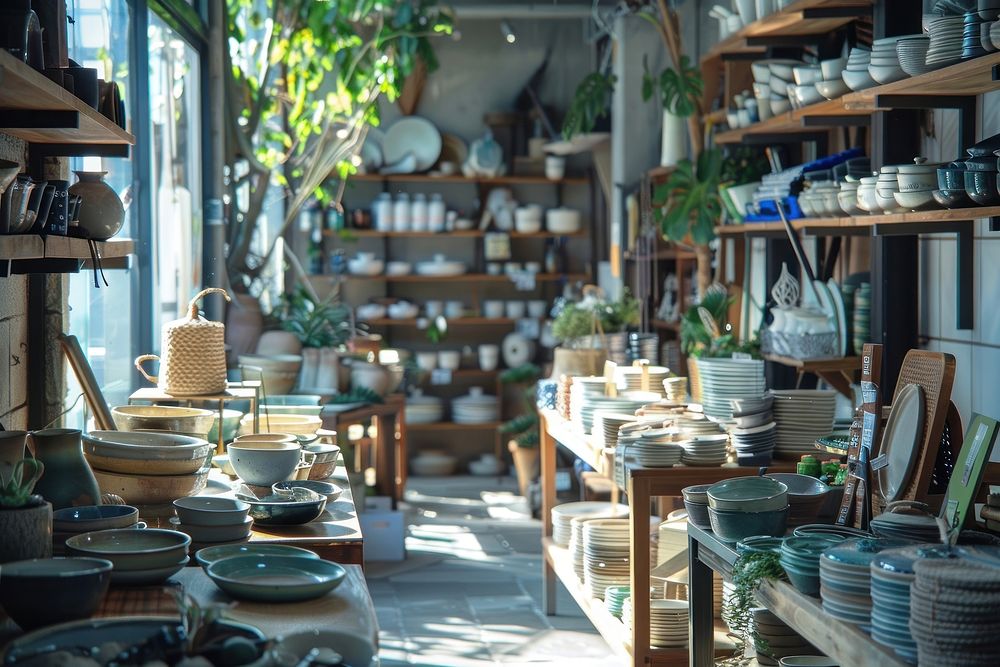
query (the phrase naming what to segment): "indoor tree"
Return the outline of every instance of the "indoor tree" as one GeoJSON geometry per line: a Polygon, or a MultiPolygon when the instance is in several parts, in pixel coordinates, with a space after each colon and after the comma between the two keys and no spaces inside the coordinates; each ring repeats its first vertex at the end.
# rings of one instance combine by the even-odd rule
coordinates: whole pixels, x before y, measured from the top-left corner
{"type": "Polygon", "coordinates": [[[227,218],[227,268],[231,284],[259,292],[278,239],[312,198],[337,204],[346,179],[352,171],[368,128],[379,123],[379,100],[394,101],[400,94],[407,75],[421,62],[429,71],[437,67],[430,38],[451,33],[451,12],[430,0],[359,0],[350,3],[315,0],[227,0],[225,108],[228,203],[227,218]],[[286,196],[280,231],[270,239],[260,223],[270,186],[281,185],[286,196]],[[328,192],[324,185],[333,174],[338,187],[328,192]]]}

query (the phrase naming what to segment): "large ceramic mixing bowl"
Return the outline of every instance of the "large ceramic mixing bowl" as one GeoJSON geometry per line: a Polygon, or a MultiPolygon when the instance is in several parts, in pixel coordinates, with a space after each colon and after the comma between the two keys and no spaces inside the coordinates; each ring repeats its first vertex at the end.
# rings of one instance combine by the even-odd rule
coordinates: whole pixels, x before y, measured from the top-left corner
{"type": "Polygon", "coordinates": [[[193,408],[165,406],[136,406],[120,406],[112,408],[112,416],[118,429],[125,431],[138,431],[145,430],[168,431],[180,434],[186,434],[204,439],[212,428],[215,418],[215,412],[193,408]]]}
{"type": "Polygon", "coordinates": [[[301,459],[301,445],[288,443],[250,442],[232,443],[228,449],[231,464],[234,470],[243,481],[252,485],[270,487],[273,483],[289,479],[295,471],[301,459]]]}

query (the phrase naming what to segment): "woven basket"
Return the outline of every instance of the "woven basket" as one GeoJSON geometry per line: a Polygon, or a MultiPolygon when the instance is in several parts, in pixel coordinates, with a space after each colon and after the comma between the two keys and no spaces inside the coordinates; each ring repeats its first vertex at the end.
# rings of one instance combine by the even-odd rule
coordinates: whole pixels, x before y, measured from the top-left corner
{"type": "Polygon", "coordinates": [[[162,358],[156,355],[142,355],[136,358],[135,366],[146,379],[155,384],[165,393],[176,396],[196,396],[222,393],[227,387],[225,345],[225,325],[221,322],[209,321],[199,316],[198,302],[204,297],[213,293],[221,293],[228,302],[230,298],[224,289],[208,288],[197,294],[189,303],[187,317],[167,323],[163,328],[161,342],[162,358]],[[152,360],[160,360],[160,372],[158,376],[149,375],[142,366],[143,362],[152,360]]]}

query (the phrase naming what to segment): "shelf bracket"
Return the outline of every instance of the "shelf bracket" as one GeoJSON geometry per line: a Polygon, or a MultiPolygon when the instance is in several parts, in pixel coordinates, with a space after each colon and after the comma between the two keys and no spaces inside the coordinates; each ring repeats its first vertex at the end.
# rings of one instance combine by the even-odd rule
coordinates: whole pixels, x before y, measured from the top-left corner
{"type": "Polygon", "coordinates": [[[79,129],[79,112],[63,110],[38,110],[0,109],[0,127],[27,129],[79,129]]]}
{"type": "Polygon", "coordinates": [[[871,114],[859,114],[857,115],[825,115],[805,116],[801,118],[803,126],[808,127],[813,127],[817,126],[826,127],[852,127],[869,126],[871,123],[871,114]]]}
{"type": "Polygon", "coordinates": [[[989,225],[989,231],[994,232],[1000,232],[1000,217],[993,216],[988,219],[989,225]]]}
{"type": "Polygon", "coordinates": [[[91,156],[128,158],[130,153],[130,144],[71,144],[49,143],[32,143],[30,148],[32,156],[49,157],[68,157],[91,156]]]}

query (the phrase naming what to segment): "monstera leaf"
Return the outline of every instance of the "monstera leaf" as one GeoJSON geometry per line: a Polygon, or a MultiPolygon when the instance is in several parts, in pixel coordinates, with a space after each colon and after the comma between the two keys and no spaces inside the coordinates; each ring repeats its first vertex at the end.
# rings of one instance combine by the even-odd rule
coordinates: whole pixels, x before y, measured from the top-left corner
{"type": "Polygon", "coordinates": [[[690,235],[695,244],[706,244],[714,238],[714,229],[721,216],[722,205],[719,193],[719,179],[722,162],[722,153],[717,149],[702,150],[696,165],[689,160],[682,160],[668,179],[653,190],[653,214],[663,233],[669,240],[679,241],[690,235]]]}
{"type": "Polygon", "coordinates": [[[667,68],[663,70],[658,79],[649,71],[645,58],[643,59],[644,74],[642,92],[643,98],[648,101],[658,89],[663,109],[679,117],[689,117],[696,111],[704,90],[704,81],[698,68],[691,66],[688,56],[681,56],[680,69],[667,68]]]}

